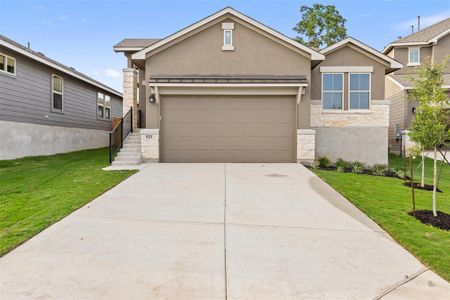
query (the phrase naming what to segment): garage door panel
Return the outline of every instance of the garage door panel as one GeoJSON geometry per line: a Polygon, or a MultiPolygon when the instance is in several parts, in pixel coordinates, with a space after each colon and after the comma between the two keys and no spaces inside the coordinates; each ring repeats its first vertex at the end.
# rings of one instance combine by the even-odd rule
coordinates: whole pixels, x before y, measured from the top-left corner
{"type": "Polygon", "coordinates": [[[292,126],[288,125],[277,125],[276,128],[274,128],[276,131],[276,136],[287,137],[292,137],[293,134],[292,130],[292,126]]]}
{"type": "Polygon", "coordinates": [[[260,110],[257,110],[253,111],[246,111],[245,114],[245,121],[248,122],[257,122],[261,123],[263,121],[266,123],[271,123],[276,122],[277,117],[274,111],[265,110],[265,111],[260,110]]]}
{"type": "Polygon", "coordinates": [[[245,136],[250,136],[248,137],[255,136],[276,136],[277,134],[277,129],[271,124],[247,124],[249,125],[244,128],[245,132],[245,136]]]}
{"type": "Polygon", "coordinates": [[[163,162],[294,162],[296,149],[295,104],[295,97],[282,96],[278,97],[274,96],[165,96],[161,102],[162,121],[161,126],[161,158],[163,162]]]}

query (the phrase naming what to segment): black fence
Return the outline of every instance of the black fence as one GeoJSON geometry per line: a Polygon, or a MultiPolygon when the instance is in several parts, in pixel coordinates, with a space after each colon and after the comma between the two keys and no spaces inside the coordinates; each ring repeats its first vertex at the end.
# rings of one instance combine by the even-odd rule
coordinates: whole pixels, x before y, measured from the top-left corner
{"type": "Polygon", "coordinates": [[[109,160],[110,164],[111,164],[118,152],[123,146],[124,141],[128,135],[128,134],[133,132],[133,120],[132,107],[120,120],[109,134],[109,160]]]}

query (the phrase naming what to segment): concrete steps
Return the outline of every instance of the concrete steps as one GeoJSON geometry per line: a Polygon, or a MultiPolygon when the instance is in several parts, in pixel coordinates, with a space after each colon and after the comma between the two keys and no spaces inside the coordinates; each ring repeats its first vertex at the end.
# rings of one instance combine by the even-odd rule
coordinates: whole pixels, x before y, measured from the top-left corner
{"type": "Polygon", "coordinates": [[[134,132],[129,134],[125,141],[123,146],[120,150],[112,163],[112,166],[116,166],[135,165],[142,163],[141,150],[141,136],[139,130],[134,130],[134,132]]]}

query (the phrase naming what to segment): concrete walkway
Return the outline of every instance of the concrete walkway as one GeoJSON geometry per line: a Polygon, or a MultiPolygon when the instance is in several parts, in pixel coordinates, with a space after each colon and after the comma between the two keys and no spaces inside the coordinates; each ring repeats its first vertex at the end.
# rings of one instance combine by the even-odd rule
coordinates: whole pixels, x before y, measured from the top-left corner
{"type": "Polygon", "coordinates": [[[145,168],[86,206],[67,217],[0,259],[0,299],[374,299],[399,284],[401,285],[381,299],[450,299],[450,284],[426,269],[414,257],[393,241],[377,226],[328,186],[301,165],[292,164],[155,164],[145,168]],[[422,271],[413,281],[404,282],[406,278],[422,271]]]}

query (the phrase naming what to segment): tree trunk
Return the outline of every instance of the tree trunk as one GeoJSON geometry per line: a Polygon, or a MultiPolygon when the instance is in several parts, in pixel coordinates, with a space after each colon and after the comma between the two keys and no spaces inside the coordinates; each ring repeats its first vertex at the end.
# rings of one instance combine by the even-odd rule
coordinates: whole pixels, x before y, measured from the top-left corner
{"type": "Polygon", "coordinates": [[[425,186],[425,178],[424,180],[425,174],[425,155],[423,150],[422,152],[422,172],[421,177],[422,175],[421,181],[421,185],[423,189],[425,186]]]}
{"type": "Polygon", "coordinates": [[[436,205],[436,194],[437,176],[437,148],[435,145],[434,150],[434,155],[433,174],[433,216],[435,217],[437,216],[436,205]]]}

